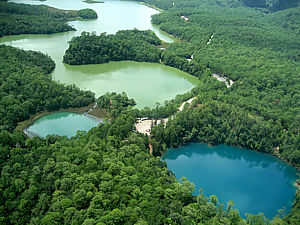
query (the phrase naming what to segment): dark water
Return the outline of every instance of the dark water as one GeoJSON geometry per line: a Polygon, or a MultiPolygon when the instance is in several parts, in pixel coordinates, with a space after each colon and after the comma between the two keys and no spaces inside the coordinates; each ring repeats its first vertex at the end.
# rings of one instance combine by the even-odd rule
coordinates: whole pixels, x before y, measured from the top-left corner
{"type": "Polygon", "coordinates": [[[166,162],[169,169],[174,172],[177,178],[186,177],[191,182],[195,184],[195,195],[202,187],[206,196],[213,195],[217,195],[219,202],[225,203],[230,200],[234,200],[234,208],[238,208],[242,217],[246,213],[257,214],[262,211],[268,219],[276,216],[278,210],[285,207],[287,214],[292,205],[296,191],[294,184],[297,178],[296,169],[286,163],[281,161],[276,158],[269,155],[226,145],[211,146],[201,143],[195,143],[175,149],[169,149],[162,158],[166,162]]]}
{"type": "Polygon", "coordinates": [[[41,137],[45,137],[50,134],[57,134],[57,135],[70,137],[75,136],[77,131],[79,130],[83,131],[87,131],[94,127],[96,127],[101,121],[85,115],[81,114],[66,112],[57,112],[59,113],[54,113],[46,115],[37,120],[37,121],[27,129],[31,134],[35,134],[41,137]]]}

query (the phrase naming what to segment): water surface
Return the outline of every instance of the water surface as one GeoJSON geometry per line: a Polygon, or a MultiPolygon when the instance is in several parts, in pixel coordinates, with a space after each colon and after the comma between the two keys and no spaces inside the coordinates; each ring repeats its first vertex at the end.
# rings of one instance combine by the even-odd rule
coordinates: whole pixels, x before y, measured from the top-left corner
{"type": "Polygon", "coordinates": [[[96,126],[102,121],[99,119],[94,118],[90,116],[85,116],[84,114],[80,114],[67,112],[57,112],[55,113],[49,114],[42,117],[35,121],[34,124],[27,128],[30,134],[33,134],[41,137],[45,137],[51,134],[70,137],[75,136],[78,130],[83,131],[87,131],[96,126]]]}
{"type": "Polygon", "coordinates": [[[286,163],[281,161],[276,158],[269,155],[226,145],[210,146],[200,143],[195,143],[175,149],[169,149],[162,158],[166,162],[169,169],[174,172],[177,178],[186,177],[191,182],[195,183],[195,194],[199,193],[198,189],[203,188],[205,196],[216,195],[220,203],[225,203],[233,199],[236,208],[238,208],[242,216],[246,213],[257,214],[262,211],[268,219],[276,216],[278,210],[286,207],[289,211],[295,198],[296,188],[294,184],[297,178],[296,169],[286,163]]]}
{"type": "Polygon", "coordinates": [[[88,8],[92,9],[96,11],[98,15],[98,19],[94,20],[83,20],[73,21],[69,24],[73,26],[78,30],[76,33],[78,36],[82,31],[86,31],[90,32],[94,31],[98,34],[104,32],[111,33],[115,33],[119,30],[123,30],[136,28],[141,30],[145,30],[149,29],[153,30],[160,39],[166,42],[170,43],[174,41],[171,37],[164,32],[160,31],[158,27],[151,24],[151,16],[159,13],[159,11],[133,1],[108,0],[104,3],[94,4],[90,4],[83,2],[80,0],[48,0],[43,2],[36,0],[10,0],[9,2],[30,4],[39,5],[46,5],[57,8],[61,9],[70,10],[77,10],[81,9],[88,8]]]}

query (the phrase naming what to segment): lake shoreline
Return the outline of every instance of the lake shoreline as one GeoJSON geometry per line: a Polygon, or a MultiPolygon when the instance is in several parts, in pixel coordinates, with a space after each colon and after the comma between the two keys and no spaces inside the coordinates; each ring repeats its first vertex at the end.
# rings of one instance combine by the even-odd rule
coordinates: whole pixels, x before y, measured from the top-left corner
{"type": "Polygon", "coordinates": [[[140,4],[144,5],[148,7],[156,10],[160,12],[164,12],[165,10],[159,8],[154,5],[148,4],[144,2],[137,2],[140,4]]]}
{"type": "Polygon", "coordinates": [[[297,182],[297,180],[294,184],[294,186],[298,189],[296,190],[300,191],[300,186],[297,182]]]}
{"type": "Polygon", "coordinates": [[[46,115],[59,112],[66,112],[82,114],[86,114],[91,116],[95,119],[100,120],[104,118],[109,116],[107,112],[105,112],[105,110],[98,108],[93,108],[93,107],[95,104],[95,102],[92,103],[88,105],[88,106],[76,108],[63,108],[56,111],[45,111],[39,112],[33,115],[28,119],[24,121],[18,123],[18,125],[15,129],[24,132],[29,126],[33,125],[35,121],[46,115]],[[91,109],[92,109],[89,113],[85,113],[91,109]],[[103,114],[103,118],[102,116],[103,114]]]}

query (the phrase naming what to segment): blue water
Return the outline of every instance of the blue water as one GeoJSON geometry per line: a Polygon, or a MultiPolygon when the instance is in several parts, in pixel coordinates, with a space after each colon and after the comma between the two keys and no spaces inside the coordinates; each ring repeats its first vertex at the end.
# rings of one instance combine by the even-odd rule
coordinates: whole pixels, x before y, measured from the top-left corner
{"type": "Polygon", "coordinates": [[[288,164],[269,155],[226,145],[211,146],[201,143],[195,143],[175,149],[170,149],[163,155],[162,160],[166,161],[168,169],[174,172],[177,178],[185,177],[191,182],[195,184],[195,195],[202,188],[206,196],[216,195],[220,203],[226,203],[230,200],[234,200],[234,208],[238,209],[242,217],[246,213],[257,214],[262,211],[266,217],[270,219],[277,215],[277,210],[281,209],[285,207],[288,213],[291,208],[296,192],[296,188],[294,184],[297,178],[297,170],[288,164]]]}
{"type": "Polygon", "coordinates": [[[29,132],[41,137],[45,137],[50,134],[55,134],[57,135],[70,137],[75,136],[78,130],[83,131],[87,131],[94,127],[96,127],[101,121],[85,115],[81,114],[66,112],[58,112],[50,114],[44,116],[35,121],[33,125],[32,125],[27,129],[29,132]]]}

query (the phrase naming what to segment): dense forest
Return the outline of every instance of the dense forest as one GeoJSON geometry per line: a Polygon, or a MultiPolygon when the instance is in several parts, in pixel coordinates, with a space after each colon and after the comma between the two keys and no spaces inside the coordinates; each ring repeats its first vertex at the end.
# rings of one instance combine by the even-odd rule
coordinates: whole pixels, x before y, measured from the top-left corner
{"type": "MultiPolygon", "coordinates": [[[[262,0],[245,1],[241,0],[144,0],[149,4],[165,9],[163,13],[153,16],[152,21],[164,30],[180,39],[163,51],[157,50],[160,40],[150,31],[120,31],[115,35],[85,33],[72,39],[63,61],[71,64],[103,63],[112,60],[129,60],[159,62],[181,69],[199,78],[199,84],[192,91],[151,109],[131,109],[136,103],[125,94],[109,93],[98,98],[98,105],[112,113],[111,123],[101,124],[87,133],[83,132],[72,138],[49,136],[44,139],[39,138],[27,139],[23,133],[14,130],[18,122],[44,110],[52,111],[67,107],[80,107],[95,101],[93,93],[80,90],[74,86],[67,86],[51,81],[50,72],[56,67],[50,57],[37,52],[25,51],[2,45],[0,51],[0,223],[5,224],[166,224],[261,224],[292,225],[300,223],[300,191],[296,196],[293,208],[288,215],[278,215],[271,221],[261,215],[246,215],[244,220],[234,208],[233,202],[219,203],[216,196],[193,196],[194,186],[183,178],[179,183],[159,157],[169,147],[175,147],[191,142],[222,143],[239,146],[275,155],[300,168],[300,70],[299,39],[300,29],[298,1],[262,0]],[[134,131],[135,118],[146,116],[157,119],[169,117],[169,123],[153,127],[151,135],[154,156],[149,154],[148,138],[134,131]],[[213,72],[236,81],[230,88],[212,77],[213,72]],[[180,103],[196,96],[191,105],[186,104],[183,111],[177,112],[180,103]]],[[[31,13],[16,13],[23,19],[31,13]]],[[[57,16],[64,21],[68,19],[57,16]]]]}
{"type": "MultiPolygon", "coordinates": [[[[45,139],[34,138],[26,140],[24,144],[26,147],[10,149],[0,146],[2,154],[9,154],[1,172],[1,196],[0,219],[3,224],[97,224],[205,224],[252,224],[258,220],[257,224],[263,224],[266,219],[262,216],[250,216],[244,221],[236,210],[232,209],[233,203],[229,201],[226,205],[218,203],[217,196],[205,197],[202,193],[198,196],[192,196],[193,186],[184,179],[180,184],[170,173],[163,162],[148,153],[145,137],[132,132],[135,119],[131,114],[125,113],[116,118],[112,124],[106,124],[92,130],[88,133],[71,139],[51,136],[45,139]]],[[[277,224],[283,224],[281,218],[276,218],[277,224]]]]}
{"type": "Polygon", "coordinates": [[[160,39],[153,33],[155,32],[149,30],[145,31],[140,31],[135,29],[133,30],[127,30],[119,31],[115,34],[109,34],[103,33],[98,36],[94,33],[83,32],[81,36],[75,37],[69,42],[69,46],[63,58],[63,61],[71,65],[92,64],[106,63],[110,61],[116,61],[127,60],[151,62],[159,62],[161,51],[156,48],[156,46],[161,44],[160,39]]]}
{"type": "Polygon", "coordinates": [[[0,36],[6,35],[27,34],[46,34],[62,32],[76,30],[67,24],[67,20],[84,19],[94,19],[98,17],[96,12],[92,9],[72,10],[62,10],[43,5],[36,5],[22,4],[8,3],[4,1],[0,1],[0,36]]]}
{"type": "MultiPolygon", "coordinates": [[[[299,85],[300,83],[298,74],[300,73],[299,50],[300,43],[299,35],[290,30],[284,29],[276,26],[264,24],[260,24],[252,19],[248,21],[245,19],[241,28],[239,18],[243,18],[246,13],[251,13],[252,10],[244,12],[234,9],[230,9],[219,16],[213,16],[215,12],[214,10],[199,13],[195,15],[190,15],[190,19],[187,23],[181,19],[180,15],[172,13],[155,16],[153,20],[156,23],[161,25],[161,28],[187,41],[186,43],[176,43],[166,50],[162,55],[162,61],[167,65],[176,67],[199,77],[209,68],[211,71],[230,78],[236,82],[223,98],[228,103],[234,103],[246,108],[265,117],[265,119],[282,120],[283,125],[287,128],[290,126],[296,127],[299,121],[294,117],[300,113],[299,101],[299,85]],[[221,19],[231,12],[233,16],[228,19],[221,19]],[[206,27],[208,23],[215,27],[210,29],[206,27]],[[192,57],[193,55],[193,60],[189,63],[186,59],[192,57]],[[209,38],[213,35],[214,36],[209,43],[209,38]],[[253,29],[253,33],[248,31],[253,29]]],[[[258,13],[257,17],[262,13],[258,13]]]]}
{"type": "MultiPolygon", "coordinates": [[[[282,26],[283,17],[289,15],[293,22],[299,14],[299,8],[268,14],[249,8],[225,9],[227,10],[203,9],[195,10],[187,8],[181,8],[153,16],[153,22],[166,31],[186,41],[185,42],[172,44],[162,55],[162,61],[167,65],[173,66],[197,76],[203,80],[207,79],[206,73],[216,72],[237,82],[229,89],[219,88],[218,94],[213,93],[211,99],[231,105],[242,108],[257,117],[276,126],[280,125],[282,131],[292,136],[295,143],[299,134],[300,120],[300,67],[299,48],[300,44],[299,27],[295,24],[296,29],[290,26],[282,26]],[[181,19],[182,15],[189,17],[188,21],[181,19]],[[191,62],[187,61],[192,56],[191,62]],[[189,14],[186,12],[194,12],[189,14]]],[[[290,148],[291,153],[298,148],[290,148]]],[[[198,94],[205,95],[202,91],[198,94]]],[[[295,161],[300,162],[299,158],[295,161]]],[[[240,143],[241,147],[245,145],[240,143]]]]}

